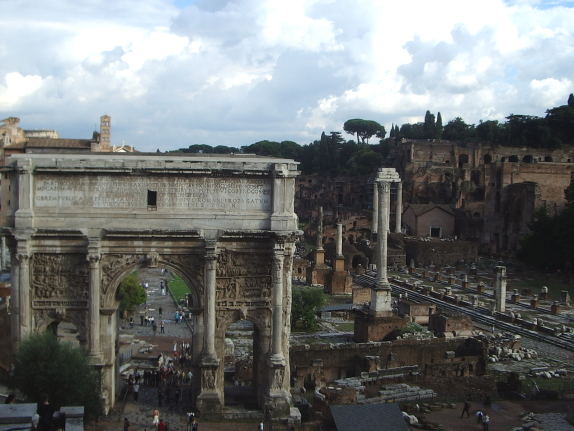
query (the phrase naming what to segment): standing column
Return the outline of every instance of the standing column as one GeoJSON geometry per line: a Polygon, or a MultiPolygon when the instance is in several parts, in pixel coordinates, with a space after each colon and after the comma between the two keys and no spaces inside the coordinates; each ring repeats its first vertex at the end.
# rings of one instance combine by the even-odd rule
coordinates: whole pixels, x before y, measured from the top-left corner
{"type": "Polygon", "coordinates": [[[19,262],[14,253],[11,253],[11,280],[12,284],[10,305],[11,321],[11,327],[12,341],[15,342],[21,340],[20,326],[20,297],[19,284],[20,286],[19,277],[20,272],[19,269],[19,262]]]}
{"type": "Polygon", "coordinates": [[[2,270],[6,269],[5,254],[5,238],[3,235],[0,240],[0,270],[2,270]]]}
{"type": "Polygon", "coordinates": [[[342,224],[338,222],[337,226],[336,239],[336,257],[340,257],[343,256],[342,249],[342,224]]]}
{"type": "Polygon", "coordinates": [[[389,285],[387,277],[387,242],[389,226],[389,206],[390,186],[390,182],[379,182],[379,205],[378,228],[378,239],[377,280],[377,287],[388,287],[389,285]]]}
{"type": "Polygon", "coordinates": [[[273,299],[273,317],[272,340],[272,361],[282,361],[284,360],[282,348],[283,324],[282,320],[283,312],[283,287],[284,249],[275,249],[273,257],[274,294],[273,299]]]}
{"type": "Polygon", "coordinates": [[[101,300],[100,285],[101,281],[100,272],[100,254],[88,254],[89,270],[89,290],[90,294],[89,321],[90,336],[89,339],[89,353],[95,361],[103,359],[100,338],[100,314],[101,300]]]}
{"type": "Polygon", "coordinates": [[[397,233],[401,233],[402,231],[401,227],[402,223],[402,182],[397,182],[397,190],[396,211],[396,225],[395,232],[397,233]]]}
{"type": "Polygon", "coordinates": [[[506,289],[506,267],[502,266],[495,266],[496,276],[496,286],[495,307],[496,312],[505,313],[506,289]]]}
{"type": "Polygon", "coordinates": [[[319,218],[318,223],[317,238],[316,245],[317,249],[323,249],[322,245],[323,235],[323,216],[324,218],[323,211],[323,207],[319,205],[319,218]]]}
{"type": "Polygon", "coordinates": [[[16,256],[19,262],[19,286],[17,286],[20,295],[19,300],[20,322],[20,332],[21,336],[20,339],[28,335],[31,331],[31,318],[30,311],[31,307],[30,300],[30,279],[29,274],[30,270],[29,265],[29,260],[30,256],[27,254],[20,253],[16,256]]]}
{"type": "Polygon", "coordinates": [[[204,346],[204,360],[213,362],[217,360],[217,357],[215,349],[216,309],[215,303],[216,297],[216,279],[217,255],[214,248],[209,250],[205,258],[205,300],[204,323],[205,327],[204,346]]]}
{"type": "Polygon", "coordinates": [[[376,180],[373,185],[373,206],[372,233],[371,238],[373,241],[376,240],[376,236],[378,231],[378,220],[379,198],[378,183],[376,180]]]}

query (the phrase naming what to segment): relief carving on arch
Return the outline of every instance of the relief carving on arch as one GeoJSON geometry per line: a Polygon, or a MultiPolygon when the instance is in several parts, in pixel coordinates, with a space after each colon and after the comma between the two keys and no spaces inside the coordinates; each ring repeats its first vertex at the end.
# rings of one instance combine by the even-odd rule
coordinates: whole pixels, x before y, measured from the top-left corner
{"type": "Polygon", "coordinates": [[[111,282],[115,279],[118,274],[124,270],[126,266],[134,264],[146,259],[146,255],[140,254],[105,254],[101,260],[101,275],[102,273],[101,289],[104,294],[108,292],[111,282]]]}
{"type": "Polygon", "coordinates": [[[217,266],[216,295],[216,307],[221,308],[230,308],[235,309],[248,307],[265,307],[271,305],[272,279],[272,261],[269,255],[240,253],[229,250],[222,250],[218,257],[217,266]]]}
{"type": "Polygon", "coordinates": [[[85,255],[79,254],[53,254],[35,253],[32,258],[31,282],[33,295],[33,300],[60,299],[72,299],[78,301],[87,300],[89,296],[89,270],[85,255]]]}

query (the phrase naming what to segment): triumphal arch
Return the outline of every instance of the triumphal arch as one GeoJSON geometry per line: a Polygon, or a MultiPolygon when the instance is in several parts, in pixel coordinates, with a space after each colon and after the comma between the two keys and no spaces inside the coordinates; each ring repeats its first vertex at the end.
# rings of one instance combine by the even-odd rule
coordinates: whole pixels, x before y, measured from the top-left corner
{"type": "Polygon", "coordinates": [[[119,304],[118,285],[124,277],[139,268],[154,267],[166,268],[180,275],[191,288],[192,300],[196,408],[203,414],[218,414],[224,406],[224,376],[223,363],[225,331],[232,322],[245,318],[254,324],[254,387],[260,408],[279,418],[289,414],[289,350],[292,258],[298,233],[294,204],[294,181],[298,165],[292,160],[242,155],[152,155],[18,154],[8,159],[12,170],[7,236],[12,257],[12,318],[13,338],[16,343],[31,332],[42,331],[55,322],[72,322],[78,329],[80,342],[89,353],[95,366],[102,368],[103,390],[109,407],[113,406],[118,384],[117,344],[119,321],[117,310],[119,304]]]}

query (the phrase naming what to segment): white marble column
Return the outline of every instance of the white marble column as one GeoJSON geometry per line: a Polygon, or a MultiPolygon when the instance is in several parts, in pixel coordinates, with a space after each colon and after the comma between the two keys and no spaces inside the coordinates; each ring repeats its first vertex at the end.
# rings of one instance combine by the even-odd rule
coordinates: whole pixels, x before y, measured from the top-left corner
{"type": "Polygon", "coordinates": [[[11,253],[11,284],[12,284],[10,305],[11,321],[11,333],[13,342],[19,341],[21,339],[20,328],[20,295],[19,284],[20,286],[19,277],[20,273],[19,266],[19,262],[14,253],[11,253]]]}
{"type": "Polygon", "coordinates": [[[336,237],[336,257],[338,258],[343,256],[342,249],[342,224],[338,222],[337,226],[336,237]]]}
{"type": "MultiPolygon", "coordinates": [[[[373,185],[373,210],[372,229],[371,233],[376,235],[378,232],[378,220],[379,198],[378,183],[376,180],[373,185]]],[[[375,239],[373,234],[373,239],[375,239]]]]}
{"type": "Polygon", "coordinates": [[[284,358],[282,348],[283,326],[283,287],[284,249],[275,249],[273,257],[273,283],[274,287],[273,298],[273,317],[272,340],[272,354],[271,358],[273,362],[280,361],[284,361],[284,358]]]}
{"type": "Polygon", "coordinates": [[[390,182],[380,182],[378,186],[379,198],[378,234],[377,277],[377,287],[389,287],[387,276],[387,242],[389,226],[389,210],[390,182]]]}
{"type": "Polygon", "coordinates": [[[100,316],[101,298],[100,285],[101,281],[100,264],[100,254],[90,253],[87,257],[89,265],[89,290],[90,294],[89,301],[89,328],[90,332],[89,341],[89,354],[95,360],[103,359],[100,337],[100,316]]]}
{"type": "Polygon", "coordinates": [[[507,282],[506,277],[506,267],[502,266],[495,266],[496,274],[496,286],[495,307],[496,312],[505,313],[506,289],[507,282]]]}
{"type": "Polygon", "coordinates": [[[217,361],[217,357],[215,347],[216,313],[216,279],[217,255],[214,249],[208,250],[208,253],[205,257],[205,296],[204,319],[205,330],[204,335],[204,363],[206,359],[209,362],[217,361]]]}
{"type": "Polygon", "coordinates": [[[402,182],[397,182],[397,189],[396,210],[396,225],[395,232],[397,233],[401,233],[402,231],[401,227],[402,223],[402,182]]]}
{"type": "Polygon", "coordinates": [[[323,211],[323,207],[319,205],[319,216],[317,234],[317,238],[316,245],[317,249],[323,249],[322,243],[323,241],[323,216],[324,218],[323,211]]]}
{"type": "Polygon", "coordinates": [[[18,253],[17,258],[19,262],[19,284],[17,287],[19,291],[20,332],[21,336],[20,339],[31,333],[31,316],[30,309],[31,311],[30,294],[30,268],[29,266],[30,254],[18,253]]]}

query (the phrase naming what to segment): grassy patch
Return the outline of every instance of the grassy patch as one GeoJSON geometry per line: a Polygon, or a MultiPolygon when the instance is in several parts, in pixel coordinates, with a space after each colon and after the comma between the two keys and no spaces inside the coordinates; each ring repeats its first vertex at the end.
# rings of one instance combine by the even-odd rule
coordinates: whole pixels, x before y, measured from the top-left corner
{"type": "Polygon", "coordinates": [[[173,296],[179,304],[180,299],[185,299],[187,294],[191,292],[188,286],[177,274],[173,274],[174,278],[173,280],[168,281],[168,286],[173,296]]]}
{"type": "Polygon", "coordinates": [[[350,322],[348,323],[333,323],[332,325],[338,330],[344,332],[353,332],[354,330],[354,323],[350,322]]]}

